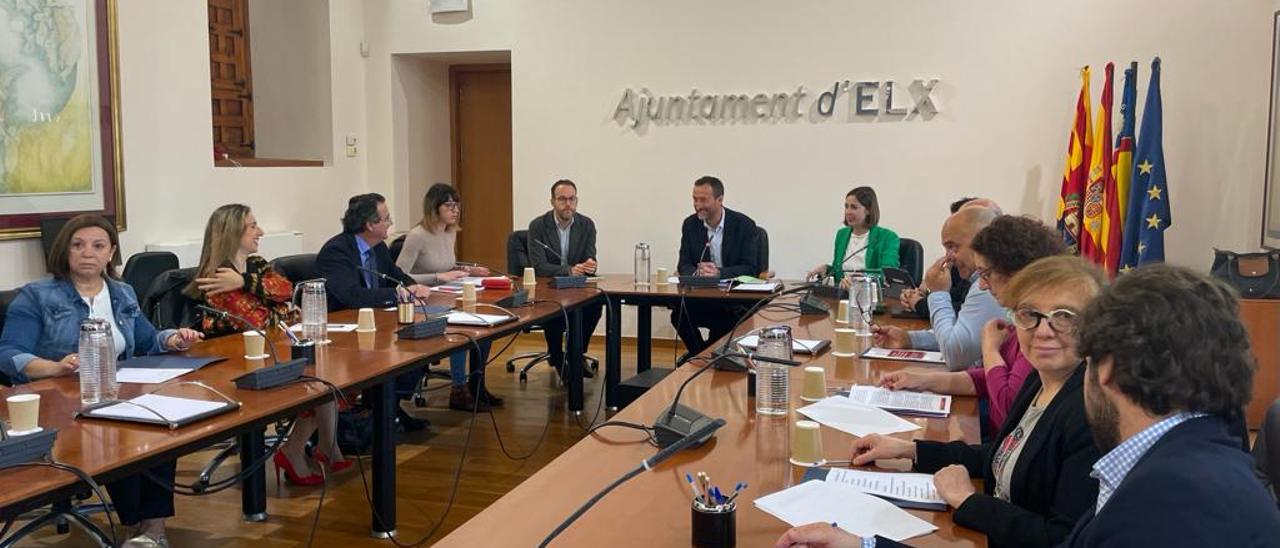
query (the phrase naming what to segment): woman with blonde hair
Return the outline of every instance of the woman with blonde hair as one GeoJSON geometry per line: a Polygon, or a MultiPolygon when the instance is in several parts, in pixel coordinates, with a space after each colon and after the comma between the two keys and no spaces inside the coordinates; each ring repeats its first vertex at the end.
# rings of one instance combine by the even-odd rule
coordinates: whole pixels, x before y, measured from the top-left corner
{"type": "MultiPolygon", "coordinates": [[[[202,320],[203,331],[210,336],[227,335],[251,329],[272,331],[282,323],[290,324],[297,320],[298,311],[291,306],[292,284],[257,253],[260,239],[264,233],[249,207],[241,204],[229,204],[218,208],[211,215],[205,231],[201,257],[195,280],[185,291],[192,298],[216,309],[225,311],[248,320],[252,325],[246,326],[231,318],[216,318],[205,316],[202,320]]],[[[328,464],[334,473],[351,467],[354,461],[341,459],[342,453],[336,441],[337,408],[334,402],[327,402],[297,416],[288,438],[273,457],[278,471],[282,470],[290,482],[299,485],[315,485],[324,481],[321,474],[312,472],[306,458],[306,444],[314,432],[319,431],[319,441],[311,456],[320,464],[328,464]]]]}

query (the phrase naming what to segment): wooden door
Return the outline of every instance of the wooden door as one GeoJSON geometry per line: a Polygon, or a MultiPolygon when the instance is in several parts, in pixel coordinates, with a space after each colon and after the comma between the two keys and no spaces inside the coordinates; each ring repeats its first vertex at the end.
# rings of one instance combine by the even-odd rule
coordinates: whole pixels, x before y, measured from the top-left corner
{"type": "Polygon", "coordinates": [[[460,260],[480,263],[498,269],[506,269],[506,240],[512,229],[512,214],[511,80],[509,65],[467,65],[450,67],[452,113],[453,183],[459,191],[462,203],[461,228],[458,239],[458,256],[460,260]]]}
{"type": "Polygon", "coordinates": [[[1251,401],[1247,407],[1246,416],[1249,428],[1256,429],[1260,427],[1268,407],[1280,396],[1280,300],[1256,299],[1240,299],[1240,316],[1249,333],[1251,348],[1257,361],[1257,369],[1253,378],[1253,392],[1251,401]]]}
{"type": "Polygon", "coordinates": [[[248,9],[247,0],[208,0],[208,17],[212,102],[212,123],[214,144],[223,148],[232,157],[254,158],[254,129],[250,57],[248,9]]]}

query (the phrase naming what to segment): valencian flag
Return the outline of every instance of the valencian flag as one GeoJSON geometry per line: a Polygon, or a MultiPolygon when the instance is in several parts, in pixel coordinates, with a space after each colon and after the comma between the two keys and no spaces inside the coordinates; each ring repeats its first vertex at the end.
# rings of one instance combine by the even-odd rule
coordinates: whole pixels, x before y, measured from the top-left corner
{"type": "Polygon", "coordinates": [[[1096,131],[1082,207],[1082,227],[1080,241],[1080,255],[1090,262],[1100,265],[1105,264],[1105,248],[1107,240],[1104,230],[1105,209],[1108,193],[1114,193],[1115,182],[1112,167],[1113,162],[1111,138],[1112,134],[1113,82],[1114,64],[1106,63],[1096,131]]]}
{"type": "Polygon", "coordinates": [[[1134,156],[1134,172],[1126,217],[1120,271],[1125,272],[1140,265],[1164,261],[1163,233],[1171,224],[1170,207],[1162,145],[1162,107],[1159,87],[1160,60],[1157,56],[1152,63],[1152,70],[1142,122],[1134,156]]]}
{"type": "Polygon", "coordinates": [[[1068,149],[1057,212],[1057,225],[1071,254],[1077,254],[1079,250],[1079,240],[1081,236],[1081,203],[1087,181],[1087,163],[1092,151],[1092,139],[1090,131],[1089,86],[1090,71],[1087,65],[1080,70],[1082,85],[1077,101],[1075,117],[1069,139],[1068,149]]]}
{"type": "Polygon", "coordinates": [[[1105,266],[1107,273],[1113,277],[1118,272],[1121,256],[1124,225],[1131,188],[1134,144],[1137,62],[1131,62],[1130,66],[1125,70],[1120,109],[1121,121],[1121,128],[1116,140],[1112,170],[1114,175],[1114,191],[1109,189],[1106,196],[1106,208],[1104,209],[1103,232],[1107,237],[1104,249],[1106,257],[1105,266]]]}

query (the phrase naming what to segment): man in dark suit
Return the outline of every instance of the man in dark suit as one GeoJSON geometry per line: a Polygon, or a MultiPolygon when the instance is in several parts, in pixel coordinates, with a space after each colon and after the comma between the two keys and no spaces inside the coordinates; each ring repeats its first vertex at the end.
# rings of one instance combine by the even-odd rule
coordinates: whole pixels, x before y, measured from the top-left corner
{"type": "MultiPolygon", "coordinates": [[[[758,276],[761,272],[758,230],[753,220],[744,214],[729,209],[723,206],[724,185],[717,177],[703,176],[695,181],[692,194],[695,213],[683,220],[679,260],[677,270],[680,275],[708,276],[723,279],[741,276],[758,276]]],[[[737,304],[682,300],[682,304],[673,310],[671,321],[690,355],[698,354],[712,342],[727,335],[747,307],[737,304]],[[707,327],[711,336],[704,340],[698,327],[707,327]]]]}
{"type": "MultiPolygon", "coordinates": [[[[578,198],[576,184],[567,178],[555,182],[551,188],[551,210],[531,221],[528,228],[528,252],[530,263],[539,277],[565,276],[590,276],[596,274],[596,229],[591,219],[577,212],[578,198]]],[[[558,318],[542,325],[548,347],[549,361],[556,370],[562,372],[565,354],[564,335],[566,327],[562,318],[558,318]]],[[[602,304],[593,304],[582,307],[583,332],[579,334],[584,354],[602,314],[602,304]]],[[[591,370],[584,369],[584,375],[589,378],[593,377],[591,370]]]]}
{"type": "MultiPolygon", "coordinates": [[[[397,283],[372,273],[378,272],[403,283],[414,296],[426,299],[430,291],[427,287],[418,284],[393,263],[386,241],[392,222],[385,200],[380,194],[370,193],[352,197],[342,219],[343,231],[326,242],[316,257],[316,267],[321,277],[325,278],[329,310],[356,308],[393,306],[397,301],[397,283]]],[[[419,370],[396,377],[396,392],[404,400],[417,391],[424,373],[419,370]]],[[[413,418],[397,406],[397,420],[405,430],[422,430],[428,425],[425,420],[413,418]]]]}
{"type": "MultiPolygon", "coordinates": [[[[1062,546],[1280,547],[1280,510],[1255,476],[1251,459],[1228,429],[1250,399],[1255,362],[1232,290],[1216,280],[1183,268],[1152,264],[1123,275],[1087,308],[1080,318],[1079,349],[1087,361],[1084,383],[1085,414],[1101,456],[1092,467],[1091,475],[1099,481],[1095,506],[1084,513],[1062,546]]],[[[790,530],[778,540],[777,546],[801,545],[824,548],[867,546],[862,541],[828,524],[814,524],[790,530]]],[[[881,548],[903,545],[877,537],[873,545],[881,548]]]]}

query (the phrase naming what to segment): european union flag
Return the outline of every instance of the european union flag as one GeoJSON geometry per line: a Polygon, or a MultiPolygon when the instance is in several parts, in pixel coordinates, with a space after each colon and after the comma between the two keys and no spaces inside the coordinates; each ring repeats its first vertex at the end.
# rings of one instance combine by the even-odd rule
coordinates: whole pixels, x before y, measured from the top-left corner
{"type": "Polygon", "coordinates": [[[1163,233],[1171,224],[1170,207],[1162,142],[1162,109],[1159,85],[1160,71],[1160,60],[1157,56],[1152,63],[1152,70],[1141,127],[1134,156],[1132,186],[1125,219],[1120,271],[1125,272],[1145,264],[1164,261],[1164,242],[1163,233]]]}

